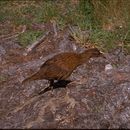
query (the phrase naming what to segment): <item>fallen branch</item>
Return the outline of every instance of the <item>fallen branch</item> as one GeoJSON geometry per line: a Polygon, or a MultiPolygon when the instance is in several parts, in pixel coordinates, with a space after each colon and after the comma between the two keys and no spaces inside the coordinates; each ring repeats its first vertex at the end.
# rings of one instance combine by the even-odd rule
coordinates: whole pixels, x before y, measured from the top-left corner
{"type": "Polygon", "coordinates": [[[21,32],[17,32],[13,34],[8,34],[0,37],[1,40],[7,40],[18,37],[19,35],[25,32],[26,28],[26,26],[23,26],[23,28],[21,32]]]}
{"type": "Polygon", "coordinates": [[[52,21],[53,28],[54,32],[54,37],[58,36],[57,35],[57,26],[56,21],[52,21]]]}
{"type": "Polygon", "coordinates": [[[30,52],[35,48],[42,42],[43,42],[43,41],[45,38],[50,32],[49,31],[44,34],[46,35],[44,35],[39,39],[27,47],[26,52],[22,55],[26,55],[24,56],[28,55],[29,51],[30,52]]]}

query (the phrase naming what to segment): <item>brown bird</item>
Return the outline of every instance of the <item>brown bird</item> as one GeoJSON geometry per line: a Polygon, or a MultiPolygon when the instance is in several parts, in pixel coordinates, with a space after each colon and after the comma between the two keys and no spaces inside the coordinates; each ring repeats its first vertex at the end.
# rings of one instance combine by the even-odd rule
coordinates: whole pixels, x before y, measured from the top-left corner
{"type": "MultiPolygon", "coordinates": [[[[38,80],[45,79],[50,81],[50,86],[44,91],[47,91],[54,87],[55,86],[54,81],[56,80],[60,83],[55,85],[58,85],[63,82],[60,81],[67,81],[66,84],[70,82],[72,82],[66,79],[70,76],[74,69],[81,65],[90,59],[90,58],[95,57],[103,56],[103,52],[102,54],[97,48],[93,48],[91,49],[85,50],[85,51],[81,53],[69,52],[61,53],[55,56],[48,60],[40,67],[39,71],[35,73],[31,76],[24,80],[23,80],[22,84],[26,82],[34,80],[38,80]]],[[[41,94],[41,91],[40,93],[38,94],[41,94]]],[[[43,90],[42,92],[43,93],[43,90]]]]}

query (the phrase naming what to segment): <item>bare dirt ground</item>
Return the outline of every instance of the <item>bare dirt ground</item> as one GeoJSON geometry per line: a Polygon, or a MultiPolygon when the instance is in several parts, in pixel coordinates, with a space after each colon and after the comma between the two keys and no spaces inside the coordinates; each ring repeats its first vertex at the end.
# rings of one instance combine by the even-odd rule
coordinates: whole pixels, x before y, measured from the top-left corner
{"type": "Polygon", "coordinates": [[[38,96],[34,96],[42,89],[48,85],[48,82],[45,80],[34,81],[30,82],[25,85],[21,85],[21,81],[33,73],[37,71],[41,64],[42,64],[49,58],[58,53],[68,51],[73,51],[80,52],[84,50],[83,48],[76,44],[70,38],[67,29],[59,32],[55,37],[52,31],[41,44],[32,52],[28,56],[24,56],[23,54],[25,50],[17,43],[17,39],[6,40],[0,41],[0,84],[0,128],[92,128],[107,128],[130,128],[130,55],[126,55],[120,48],[113,50],[110,53],[106,54],[107,59],[99,58],[93,58],[87,63],[79,67],[74,71],[70,77],[71,81],[72,80],[76,82],[67,85],[67,88],[60,88],[56,89],[52,92],[49,91],[42,95],[38,96]],[[108,64],[112,64],[112,68],[109,70],[105,69],[108,64]]]}

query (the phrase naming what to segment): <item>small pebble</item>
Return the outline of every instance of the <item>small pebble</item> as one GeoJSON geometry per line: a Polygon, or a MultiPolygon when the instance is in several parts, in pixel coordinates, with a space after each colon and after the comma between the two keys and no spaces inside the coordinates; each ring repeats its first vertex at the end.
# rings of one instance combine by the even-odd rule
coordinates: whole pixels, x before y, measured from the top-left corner
{"type": "Polygon", "coordinates": [[[113,69],[113,68],[111,64],[107,64],[105,67],[105,71],[108,71],[113,69]]]}

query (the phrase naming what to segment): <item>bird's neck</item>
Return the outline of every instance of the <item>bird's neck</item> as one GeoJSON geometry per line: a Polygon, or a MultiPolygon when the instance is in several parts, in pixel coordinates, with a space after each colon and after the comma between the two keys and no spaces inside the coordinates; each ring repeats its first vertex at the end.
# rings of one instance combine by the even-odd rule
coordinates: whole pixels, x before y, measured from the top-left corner
{"type": "Polygon", "coordinates": [[[82,64],[88,61],[92,56],[92,54],[88,52],[84,51],[86,52],[83,52],[79,54],[80,60],[80,64],[82,64]]]}

